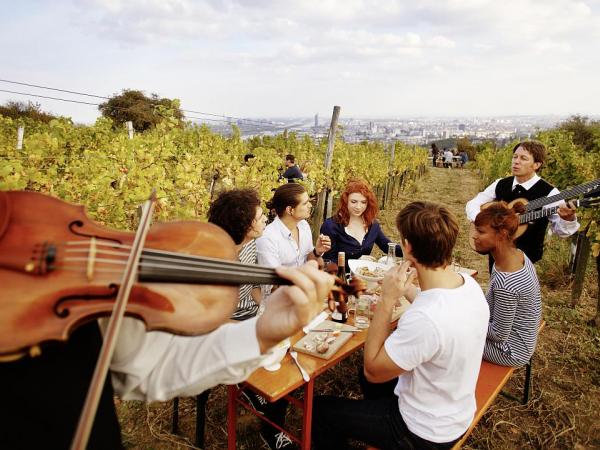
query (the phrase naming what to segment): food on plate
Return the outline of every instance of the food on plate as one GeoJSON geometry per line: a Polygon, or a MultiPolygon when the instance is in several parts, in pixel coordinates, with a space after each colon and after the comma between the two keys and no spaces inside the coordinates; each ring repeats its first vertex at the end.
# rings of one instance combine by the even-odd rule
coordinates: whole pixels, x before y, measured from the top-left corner
{"type": "Polygon", "coordinates": [[[377,266],[374,270],[370,270],[368,266],[358,267],[357,272],[358,274],[363,276],[379,278],[384,276],[385,274],[385,270],[377,266]]]}
{"type": "Polygon", "coordinates": [[[321,354],[322,354],[326,353],[329,349],[329,344],[326,342],[320,342],[316,347],[317,352],[321,354]]]}
{"type": "Polygon", "coordinates": [[[316,347],[314,343],[307,340],[307,341],[304,342],[304,348],[307,350],[312,352],[316,350],[316,347]]]}

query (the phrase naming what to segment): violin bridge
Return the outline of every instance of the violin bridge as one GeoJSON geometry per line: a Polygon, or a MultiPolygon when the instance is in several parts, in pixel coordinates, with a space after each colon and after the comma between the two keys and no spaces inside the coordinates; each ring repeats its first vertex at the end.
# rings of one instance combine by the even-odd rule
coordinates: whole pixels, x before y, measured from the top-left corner
{"type": "Polygon", "coordinates": [[[96,239],[93,235],[90,240],[90,245],[87,266],[86,275],[89,282],[93,280],[95,260],[96,256],[97,249],[96,244],[96,239]]]}

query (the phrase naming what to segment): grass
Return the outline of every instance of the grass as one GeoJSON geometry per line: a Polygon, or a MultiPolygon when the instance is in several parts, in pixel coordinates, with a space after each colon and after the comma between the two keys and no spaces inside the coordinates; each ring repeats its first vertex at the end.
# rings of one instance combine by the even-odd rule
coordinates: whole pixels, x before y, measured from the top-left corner
{"type": "MultiPolygon", "coordinates": [[[[545,328],[539,339],[533,366],[533,387],[529,404],[524,405],[500,396],[489,409],[464,447],[470,449],[587,449],[600,448],[600,329],[590,326],[589,321],[594,317],[597,294],[596,266],[590,262],[582,296],[576,309],[570,307],[570,280],[568,266],[569,242],[558,238],[547,239],[545,257],[537,266],[543,292],[545,328]]],[[[478,192],[479,181],[473,170],[429,169],[424,176],[394,201],[392,207],[380,213],[380,219],[387,235],[392,239],[399,237],[394,227],[395,214],[404,204],[417,199],[442,203],[451,209],[460,220],[461,231],[454,256],[461,265],[479,270],[478,280],[485,291],[488,281],[487,260],[471,250],[468,244],[468,223],[464,214],[464,204],[478,192]]],[[[140,402],[116,402],[127,449],[177,449],[192,448],[195,430],[195,399],[182,399],[180,403],[180,435],[170,434],[171,402],[146,405],[140,402]]],[[[317,379],[315,393],[360,397],[356,371],[361,364],[362,353],[358,353],[317,379]]],[[[223,385],[212,389],[207,407],[206,449],[226,449],[226,390],[223,385]]],[[[238,424],[238,449],[255,449],[266,448],[258,437],[258,420],[243,412],[238,424]]],[[[524,370],[518,370],[505,388],[512,394],[519,395],[524,383],[524,370]]],[[[288,423],[299,428],[300,420],[298,413],[289,412],[288,423]]],[[[355,448],[365,448],[359,442],[355,448]]]]}

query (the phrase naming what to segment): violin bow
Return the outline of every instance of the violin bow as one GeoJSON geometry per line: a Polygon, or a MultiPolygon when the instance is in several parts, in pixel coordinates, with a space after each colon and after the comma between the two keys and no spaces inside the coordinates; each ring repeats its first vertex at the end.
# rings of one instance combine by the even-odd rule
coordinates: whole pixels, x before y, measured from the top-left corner
{"type": "Polygon", "coordinates": [[[151,222],[152,215],[156,201],[156,192],[154,189],[144,205],[140,221],[125,268],[113,310],[103,340],[102,346],[78,424],[71,446],[71,450],[85,450],[94,421],[99,402],[114,351],[130,293],[136,278],[139,262],[151,222]]]}

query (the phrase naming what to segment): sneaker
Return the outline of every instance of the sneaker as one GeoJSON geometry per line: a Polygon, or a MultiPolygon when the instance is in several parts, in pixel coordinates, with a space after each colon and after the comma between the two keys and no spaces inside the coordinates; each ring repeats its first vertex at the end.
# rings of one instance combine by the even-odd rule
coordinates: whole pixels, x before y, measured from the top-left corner
{"type": "Polygon", "coordinates": [[[278,450],[285,449],[290,450],[298,448],[296,444],[290,439],[288,435],[281,431],[276,433],[265,431],[261,431],[260,435],[262,439],[268,447],[272,450],[278,450]]]}
{"type": "Polygon", "coordinates": [[[265,407],[268,403],[266,399],[260,395],[250,390],[245,389],[241,391],[241,396],[257,411],[262,414],[264,414],[265,407]]]}

